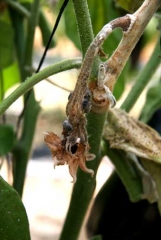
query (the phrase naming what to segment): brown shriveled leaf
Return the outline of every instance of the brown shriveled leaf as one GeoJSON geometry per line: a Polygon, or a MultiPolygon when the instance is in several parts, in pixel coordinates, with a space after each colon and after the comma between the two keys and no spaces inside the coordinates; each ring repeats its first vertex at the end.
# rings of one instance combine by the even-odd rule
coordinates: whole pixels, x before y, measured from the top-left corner
{"type": "MultiPolygon", "coordinates": [[[[90,153],[86,152],[86,146],[80,143],[77,144],[75,153],[71,154],[66,150],[65,144],[66,142],[60,138],[55,134],[52,132],[47,132],[46,134],[45,132],[44,140],[47,145],[50,149],[51,150],[54,162],[54,166],[68,164],[69,168],[69,172],[70,174],[73,178],[73,182],[75,183],[77,178],[76,179],[77,171],[78,167],[80,167],[83,171],[88,173],[92,175],[90,176],[93,176],[94,172],[93,170],[87,168],[85,163],[90,153]]],[[[94,159],[94,154],[93,157],[94,159]]]]}
{"type": "Polygon", "coordinates": [[[159,134],[154,130],[145,124],[129,116],[127,113],[120,109],[116,109],[110,110],[109,109],[108,116],[108,121],[105,128],[104,134],[104,138],[109,141],[111,148],[115,148],[125,150],[123,151],[131,152],[135,154],[140,157],[147,159],[152,160],[158,163],[161,163],[161,138],[159,134]]]}

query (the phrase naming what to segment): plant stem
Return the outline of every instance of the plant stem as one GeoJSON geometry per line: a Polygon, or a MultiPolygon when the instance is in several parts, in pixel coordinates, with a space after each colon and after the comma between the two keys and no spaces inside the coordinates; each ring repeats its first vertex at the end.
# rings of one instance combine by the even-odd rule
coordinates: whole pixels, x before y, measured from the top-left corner
{"type": "Polygon", "coordinates": [[[73,4],[76,17],[77,24],[80,38],[82,50],[83,57],[84,56],[90,44],[93,40],[94,36],[92,26],[89,12],[88,5],[86,0],[73,0],[73,4]]]}
{"type": "MultiPolygon", "coordinates": [[[[39,11],[39,4],[40,0],[34,0],[31,6],[30,18],[29,18],[27,30],[26,44],[25,48],[24,57],[24,67],[29,66],[27,67],[31,67],[32,60],[33,44],[35,30],[37,23],[39,11]]],[[[26,72],[24,68],[24,73],[26,72]]],[[[28,76],[28,73],[27,74],[28,76]]],[[[26,76],[25,77],[26,79],[26,76]]]]}
{"type": "Polygon", "coordinates": [[[95,154],[97,156],[96,157],[93,161],[87,162],[87,167],[91,169],[95,170],[95,174],[93,178],[92,179],[90,175],[79,170],[77,176],[77,181],[74,186],[73,190],[70,204],[66,218],[62,233],[61,232],[60,240],[66,240],[66,236],[70,236],[70,240],[75,240],[77,239],[86,213],[90,202],[94,192],[96,184],[96,172],[100,162],[101,157],[100,156],[100,144],[102,136],[102,132],[104,124],[104,122],[106,118],[106,114],[101,114],[99,115],[91,112],[88,116],[88,133],[91,134],[89,140],[90,140],[91,152],[95,154]]]}
{"type": "MultiPolygon", "coordinates": [[[[91,111],[87,117],[88,123],[87,129],[89,137],[89,142],[91,149],[91,153],[95,153],[96,157],[93,161],[87,163],[87,167],[94,170],[95,174],[91,180],[90,176],[80,170],[78,172],[77,177],[77,181],[74,186],[73,190],[70,204],[66,218],[65,223],[59,240],[66,240],[67,236],[70,236],[70,240],[74,240],[78,239],[78,236],[86,213],[95,188],[96,180],[95,178],[98,167],[101,160],[100,151],[100,141],[101,143],[103,129],[106,118],[106,112],[99,114],[93,113],[91,111]]],[[[79,30],[80,37],[82,48],[83,56],[84,56],[89,45],[93,39],[93,32],[91,35],[91,29],[92,29],[90,20],[88,22],[89,16],[88,6],[86,0],[73,0],[73,3],[76,15],[77,22],[79,30]]],[[[138,39],[134,39],[136,43],[142,33],[141,29],[138,35],[138,39]]],[[[98,62],[97,65],[95,73],[98,71],[98,62]]],[[[131,52],[129,51],[129,55],[127,53],[127,60],[131,52]]],[[[111,71],[115,72],[114,69],[116,68],[111,68],[111,71]]],[[[147,18],[151,18],[150,13],[147,18]]],[[[145,24],[141,27],[144,29],[145,24]]],[[[127,36],[124,37],[127,39],[127,36]]],[[[129,43],[130,46],[130,40],[129,43]]]]}
{"type": "Polygon", "coordinates": [[[13,150],[13,175],[14,177],[13,186],[22,198],[23,189],[25,178],[27,165],[30,152],[34,135],[38,114],[40,110],[40,107],[38,102],[36,102],[34,95],[34,94],[33,90],[28,101],[28,106],[33,106],[31,107],[27,107],[25,112],[24,119],[23,128],[23,132],[21,137],[16,145],[13,150]]]}
{"type": "Polygon", "coordinates": [[[158,55],[159,51],[159,41],[157,41],[157,42],[154,49],[152,54],[147,64],[146,65],[142,70],[135,82],[130,91],[127,97],[121,106],[121,108],[125,110],[127,112],[129,112],[136,102],[138,98],[150,80],[160,63],[160,59],[158,55]]]}
{"type": "Polygon", "coordinates": [[[65,60],[58,63],[52,65],[44,69],[38,73],[33,75],[25,80],[18,88],[5,99],[1,102],[0,107],[0,115],[4,113],[12,103],[18,99],[18,98],[24,94],[29,90],[35,85],[46,78],[54,74],[75,68],[79,68],[81,64],[81,59],[79,58],[74,58],[76,59],[65,60]]]}
{"type": "MultiPolygon", "coordinates": [[[[59,240],[66,240],[66,236],[70,236],[70,240],[76,240],[78,236],[87,210],[95,188],[96,182],[95,176],[96,178],[96,171],[99,165],[100,159],[100,145],[104,123],[106,118],[106,113],[98,115],[91,112],[88,116],[88,123],[87,130],[90,137],[89,141],[91,149],[91,152],[95,154],[96,158],[92,161],[87,163],[87,167],[95,169],[95,174],[93,178],[88,175],[80,170],[78,172],[77,177],[77,181],[74,186],[70,204],[66,218],[65,223],[59,240]],[[97,122],[97,127],[96,125],[97,122]]],[[[83,56],[84,56],[89,46],[93,39],[93,34],[87,2],[86,0],[73,0],[73,2],[79,31],[82,48],[83,56]]],[[[98,62],[97,65],[97,71],[98,69],[98,62]]]]}

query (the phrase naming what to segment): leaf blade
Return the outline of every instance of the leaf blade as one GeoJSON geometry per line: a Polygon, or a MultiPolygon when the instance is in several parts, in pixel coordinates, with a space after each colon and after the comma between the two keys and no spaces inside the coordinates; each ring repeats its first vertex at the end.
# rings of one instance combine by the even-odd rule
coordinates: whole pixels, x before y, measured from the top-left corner
{"type": "Polygon", "coordinates": [[[30,240],[29,225],[26,212],[22,202],[18,194],[8,183],[4,181],[2,177],[0,175],[0,214],[1,218],[0,225],[0,232],[1,240],[30,240]]]}

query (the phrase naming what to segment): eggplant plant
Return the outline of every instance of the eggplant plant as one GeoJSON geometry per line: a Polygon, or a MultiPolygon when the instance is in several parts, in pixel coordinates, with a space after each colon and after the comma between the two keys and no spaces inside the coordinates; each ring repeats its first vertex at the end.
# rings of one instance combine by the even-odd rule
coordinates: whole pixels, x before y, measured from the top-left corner
{"type": "MultiPolygon", "coordinates": [[[[39,0],[27,1],[5,0],[0,2],[0,27],[1,31],[0,44],[0,114],[2,120],[0,126],[0,155],[3,160],[10,154],[12,162],[13,186],[8,184],[0,177],[0,210],[1,214],[0,227],[0,239],[7,240],[30,239],[29,226],[26,212],[21,199],[23,192],[26,170],[30,155],[36,125],[40,110],[40,103],[36,101],[33,87],[40,82],[52,75],[75,68],[79,69],[76,85],[69,97],[66,107],[66,117],[62,124],[62,136],[58,136],[52,132],[45,132],[44,141],[50,149],[54,162],[54,166],[68,164],[69,172],[73,179],[73,190],[68,211],[59,240],[77,240],[96,186],[96,175],[103,156],[108,156],[115,167],[115,170],[99,192],[92,207],[87,226],[87,232],[88,238],[97,240],[107,239],[109,233],[109,239],[121,236],[116,234],[118,228],[112,220],[111,233],[107,226],[101,231],[103,224],[101,220],[104,208],[108,209],[104,221],[108,222],[113,217],[109,209],[115,209],[125,194],[127,203],[138,203],[142,210],[142,202],[151,207],[155,205],[156,220],[160,221],[161,201],[160,181],[161,145],[161,139],[159,129],[150,127],[150,121],[156,112],[160,111],[161,106],[160,95],[161,86],[159,73],[158,80],[153,83],[154,74],[158,72],[160,61],[160,16],[159,8],[161,4],[161,0],[129,1],[102,0],[93,2],[92,0],[69,0],[54,2],[54,14],[58,14],[52,31],[44,13],[44,7],[39,0]],[[65,59],[40,70],[48,49],[56,46],[54,35],[63,16],[65,24],[65,33],[82,53],[82,58],[65,59]],[[38,25],[40,29],[45,49],[44,53],[37,68],[33,74],[33,44],[35,29],[38,25]],[[17,120],[17,127],[7,123],[5,116],[6,110],[22,95],[24,100],[24,108],[17,120]],[[152,54],[145,66],[140,68],[137,66],[139,55],[146,43],[155,39],[155,46],[152,54]],[[152,86],[148,88],[145,103],[138,119],[133,118],[128,114],[150,81],[152,86]],[[117,103],[124,92],[128,82],[132,81],[132,87],[119,109],[117,103]],[[147,35],[146,28],[151,19],[155,19],[157,25],[147,35]],[[16,83],[21,83],[7,98],[4,93],[16,83]],[[121,196],[117,194],[116,188],[123,189],[121,196]],[[21,133],[19,130],[21,121],[23,122],[21,133]],[[135,73],[135,80],[131,81],[135,73]],[[107,237],[105,233],[107,229],[107,237]]],[[[130,205],[131,216],[136,205],[130,205]]],[[[119,217],[116,213],[115,220],[119,217]]],[[[132,234],[136,234],[131,230],[132,234]]]]}

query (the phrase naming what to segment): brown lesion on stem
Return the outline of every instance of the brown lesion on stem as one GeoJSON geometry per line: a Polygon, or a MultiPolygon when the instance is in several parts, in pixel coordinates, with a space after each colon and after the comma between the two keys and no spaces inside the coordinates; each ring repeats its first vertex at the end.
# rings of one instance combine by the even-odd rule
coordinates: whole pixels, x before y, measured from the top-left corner
{"type": "Polygon", "coordinates": [[[129,16],[127,14],[126,16],[115,19],[111,22],[112,27],[113,29],[117,28],[121,28],[123,32],[126,32],[128,30],[131,23],[131,20],[129,16]]]}
{"type": "MultiPolygon", "coordinates": [[[[62,139],[50,132],[45,134],[45,141],[51,150],[53,157],[55,166],[58,165],[69,164],[69,171],[75,183],[76,179],[77,169],[79,167],[84,171],[91,174],[93,176],[94,172],[86,167],[86,161],[94,159],[94,155],[89,153],[90,147],[88,143],[88,136],[86,128],[87,121],[85,115],[91,110],[91,104],[90,99],[92,102],[92,111],[98,114],[102,113],[108,110],[110,106],[113,107],[116,101],[112,93],[116,81],[132,51],[143,31],[150,17],[150,13],[147,19],[143,13],[139,10],[136,14],[128,15],[114,20],[104,26],[90,45],[85,56],[75,88],[68,101],[66,109],[67,119],[63,123],[62,139]],[[108,36],[115,28],[121,28],[123,32],[123,37],[118,47],[110,58],[104,63],[100,63],[98,78],[94,83],[89,81],[92,66],[95,56],[101,53],[100,49],[103,43],[108,36]],[[138,24],[138,16],[140,13],[144,16],[140,19],[138,24]],[[91,93],[91,99],[90,96],[90,91],[91,93]]],[[[140,9],[147,7],[146,3],[148,3],[149,7],[156,4],[159,0],[150,1],[146,0],[145,1],[140,9]]],[[[153,10],[151,14],[155,11],[153,10]]]]}

